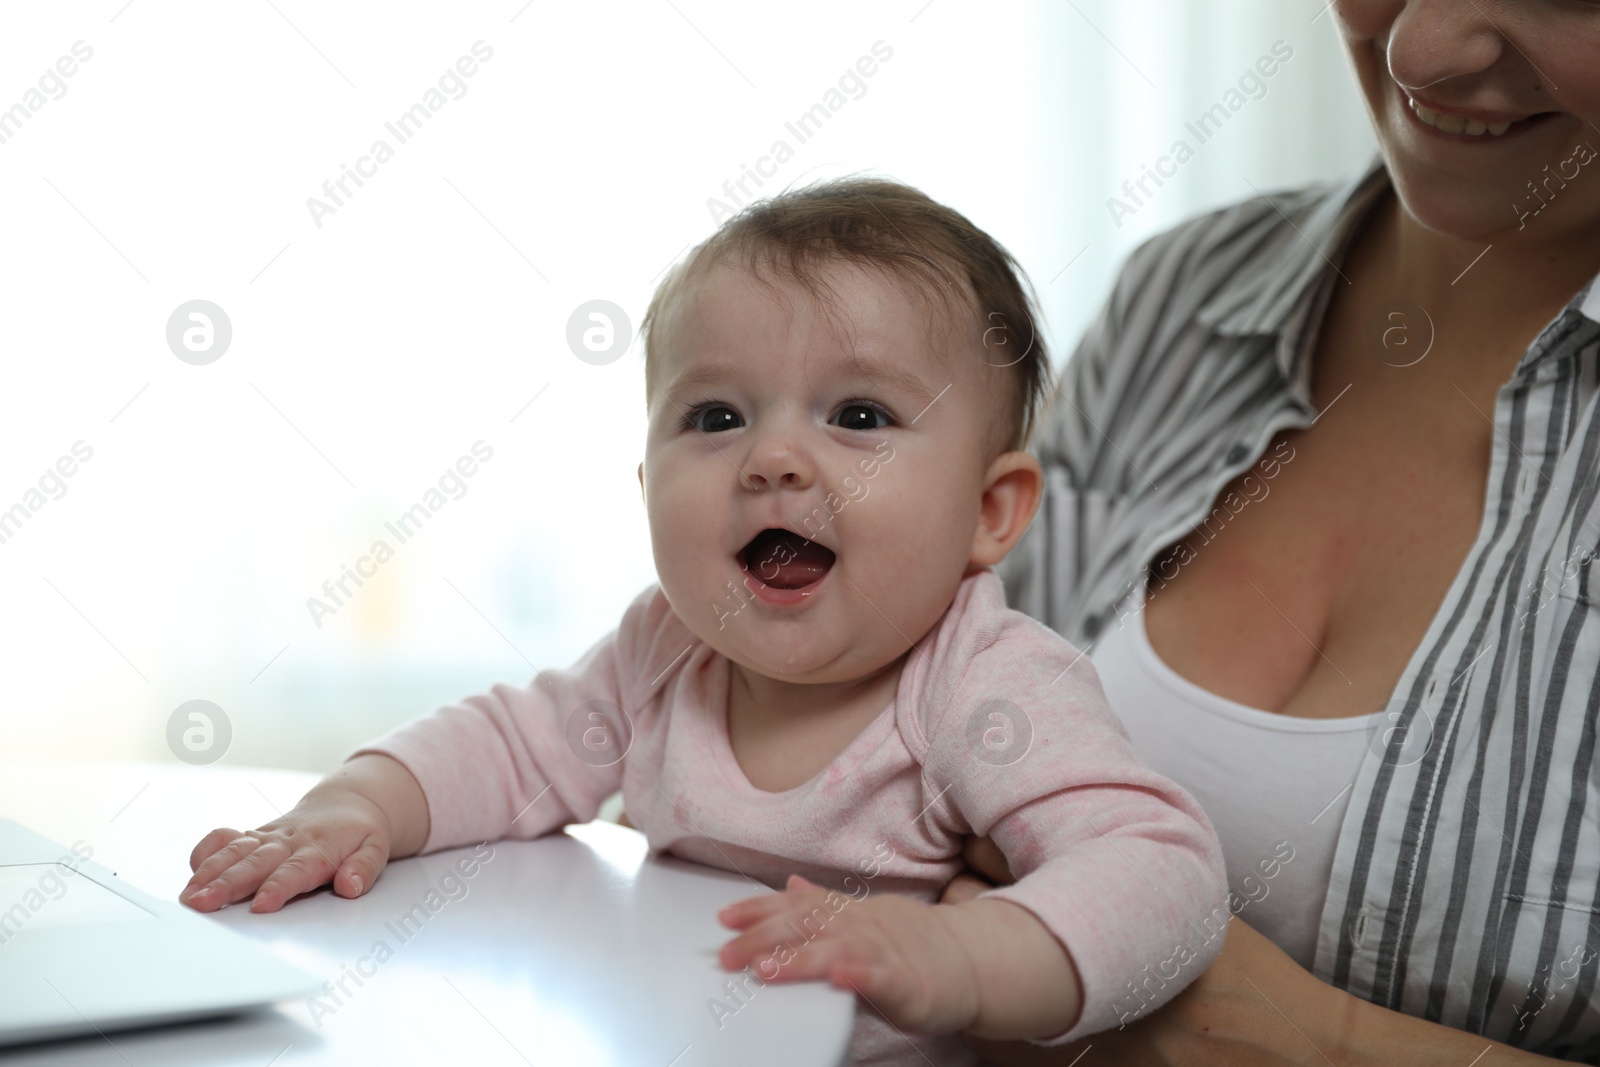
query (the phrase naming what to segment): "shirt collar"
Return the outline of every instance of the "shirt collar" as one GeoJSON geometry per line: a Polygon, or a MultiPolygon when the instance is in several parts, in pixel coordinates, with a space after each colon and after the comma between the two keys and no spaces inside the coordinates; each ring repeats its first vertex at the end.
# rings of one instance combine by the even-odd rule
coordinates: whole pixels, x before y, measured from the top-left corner
{"type": "Polygon", "coordinates": [[[1261,218],[1265,245],[1246,258],[1243,267],[1196,312],[1196,319],[1220,333],[1230,335],[1281,334],[1297,306],[1313,288],[1332,272],[1356,226],[1390,183],[1380,155],[1376,154],[1362,174],[1328,191],[1322,187],[1279,195],[1278,200],[1290,207],[1287,213],[1274,201],[1274,210],[1261,218]]]}
{"type": "Polygon", "coordinates": [[[1600,276],[1598,276],[1589,283],[1586,298],[1581,293],[1579,298],[1582,302],[1579,309],[1583,315],[1600,324],[1600,276]]]}

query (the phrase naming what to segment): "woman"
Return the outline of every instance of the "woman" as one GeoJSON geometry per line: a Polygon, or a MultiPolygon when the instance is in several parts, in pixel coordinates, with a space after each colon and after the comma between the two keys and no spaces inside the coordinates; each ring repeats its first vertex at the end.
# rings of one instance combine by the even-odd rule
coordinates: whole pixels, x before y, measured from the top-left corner
{"type": "MultiPolygon", "coordinates": [[[[1536,1064],[1556,1057],[1600,1063],[1600,768],[1593,749],[1600,710],[1600,415],[1600,158],[1600,4],[1591,0],[1336,0],[1332,7],[1381,144],[1380,164],[1352,183],[1256,199],[1188,223],[1139,247],[1072,360],[1037,443],[1048,492],[1027,538],[1000,569],[1012,601],[1084,647],[1140,752],[1205,806],[1227,851],[1233,914],[1218,961],[1165,1007],[1145,1013],[1141,993],[1184,975],[1177,952],[1128,984],[1124,1027],[1070,1047],[978,1046],[1000,1064],[1536,1064]]],[[[1004,878],[977,841],[972,865],[1004,878]]],[[[945,895],[958,900],[983,886],[962,878],[945,895]]]]}

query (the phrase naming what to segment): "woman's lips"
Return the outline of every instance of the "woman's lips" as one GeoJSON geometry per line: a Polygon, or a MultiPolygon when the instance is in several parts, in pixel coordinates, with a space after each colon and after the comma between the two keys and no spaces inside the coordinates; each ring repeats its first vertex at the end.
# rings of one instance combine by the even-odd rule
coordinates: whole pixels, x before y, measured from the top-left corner
{"type": "Polygon", "coordinates": [[[1516,117],[1501,113],[1452,111],[1431,107],[1402,89],[1402,110],[1406,112],[1414,124],[1436,135],[1461,143],[1492,143],[1515,137],[1553,116],[1555,112],[1542,112],[1516,117]]]}

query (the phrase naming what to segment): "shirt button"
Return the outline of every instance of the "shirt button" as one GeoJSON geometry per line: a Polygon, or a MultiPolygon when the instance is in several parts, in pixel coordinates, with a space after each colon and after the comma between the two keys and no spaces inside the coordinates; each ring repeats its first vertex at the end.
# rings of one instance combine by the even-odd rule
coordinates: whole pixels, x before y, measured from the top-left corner
{"type": "Polygon", "coordinates": [[[1246,459],[1250,454],[1250,449],[1248,444],[1244,442],[1238,442],[1232,446],[1226,455],[1225,460],[1228,465],[1234,465],[1246,459]]]}
{"type": "Polygon", "coordinates": [[[1094,616],[1087,619],[1083,625],[1083,629],[1086,637],[1092,640],[1097,636],[1100,631],[1102,623],[1098,616],[1094,616]]]}

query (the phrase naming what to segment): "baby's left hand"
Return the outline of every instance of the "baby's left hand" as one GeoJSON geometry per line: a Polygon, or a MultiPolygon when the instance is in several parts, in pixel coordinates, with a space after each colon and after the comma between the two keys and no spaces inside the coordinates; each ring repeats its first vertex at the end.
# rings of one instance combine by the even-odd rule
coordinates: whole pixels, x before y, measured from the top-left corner
{"type": "Polygon", "coordinates": [[[952,924],[959,921],[952,906],[926,904],[889,892],[858,899],[819,886],[792,874],[784,892],[749,898],[724,907],[717,916],[724,925],[744,932],[721,947],[720,960],[729,971],[750,967],[763,982],[824,979],[837,988],[853,989],[871,1007],[901,1029],[939,1036],[969,1028],[978,1017],[979,1001],[975,969],[952,924]]]}

